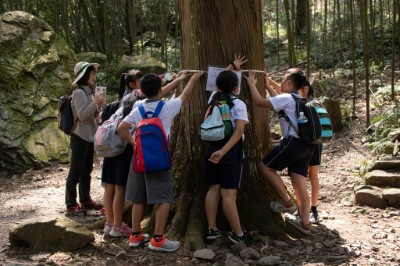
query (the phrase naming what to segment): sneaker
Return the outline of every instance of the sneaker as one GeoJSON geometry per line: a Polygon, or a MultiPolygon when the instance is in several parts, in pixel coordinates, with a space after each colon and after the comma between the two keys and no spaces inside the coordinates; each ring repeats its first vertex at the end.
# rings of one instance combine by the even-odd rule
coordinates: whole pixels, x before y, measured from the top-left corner
{"type": "Polygon", "coordinates": [[[130,236],[132,232],[131,228],[129,228],[125,223],[121,223],[123,224],[119,227],[117,227],[113,226],[109,234],[110,236],[115,237],[130,236]]]}
{"type": "Polygon", "coordinates": [[[106,235],[108,235],[112,229],[113,228],[113,224],[111,223],[106,222],[103,229],[103,233],[106,235]]]}
{"type": "Polygon", "coordinates": [[[143,244],[148,241],[149,241],[150,237],[148,234],[144,234],[141,232],[140,234],[136,235],[137,236],[131,234],[129,238],[129,246],[132,247],[137,247],[143,244]]]}
{"type": "Polygon", "coordinates": [[[156,241],[154,237],[152,237],[149,246],[149,248],[154,251],[158,251],[173,252],[179,249],[180,245],[180,242],[176,241],[167,240],[163,234],[162,240],[158,242],[156,241]]]}
{"type": "Polygon", "coordinates": [[[218,229],[214,230],[210,228],[209,227],[206,238],[208,240],[214,240],[222,236],[221,232],[218,229]]]}
{"type": "Polygon", "coordinates": [[[243,242],[248,246],[250,243],[248,242],[250,242],[247,235],[247,232],[243,231],[243,236],[239,237],[238,235],[236,235],[233,231],[229,233],[228,238],[232,243],[237,244],[243,242]]]}
{"type": "Polygon", "coordinates": [[[315,224],[320,222],[320,218],[318,214],[318,211],[317,210],[313,211],[315,210],[311,210],[310,213],[310,223],[315,224]]]}
{"type": "Polygon", "coordinates": [[[295,216],[291,214],[285,213],[284,215],[285,221],[291,224],[292,225],[301,232],[306,235],[310,235],[310,228],[304,226],[302,220],[299,216],[295,216]]]}
{"type": "Polygon", "coordinates": [[[285,212],[292,213],[298,210],[296,204],[293,203],[293,205],[289,207],[286,207],[282,201],[273,201],[271,202],[270,203],[270,207],[271,211],[275,212],[276,213],[285,212]]]}
{"type": "Polygon", "coordinates": [[[67,213],[70,214],[75,214],[79,213],[81,209],[79,204],[77,203],[74,204],[67,207],[67,213]]]}
{"type": "MultiPolygon", "coordinates": [[[[318,211],[314,211],[310,210],[310,223],[315,224],[319,223],[321,221],[319,215],[318,216],[318,211]]],[[[298,216],[298,217],[300,216],[298,211],[294,212],[296,213],[293,213],[294,216],[298,216]]]]}
{"type": "Polygon", "coordinates": [[[97,203],[93,200],[91,198],[90,200],[84,203],[81,203],[81,208],[84,209],[90,209],[99,210],[103,208],[103,205],[99,203],[97,203]]]}

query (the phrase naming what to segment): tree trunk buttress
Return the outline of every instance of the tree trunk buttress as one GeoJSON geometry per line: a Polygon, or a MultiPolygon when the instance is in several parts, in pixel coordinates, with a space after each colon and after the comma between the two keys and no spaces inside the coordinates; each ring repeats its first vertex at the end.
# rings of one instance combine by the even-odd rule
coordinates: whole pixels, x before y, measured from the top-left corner
{"type": "MultiPolygon", "coordinates": [[[[226,67],[233,59],[236,52],[246,56],[249,61],[241,68],[264,70],[264,56],[262,34],[261,0],[250,1],[212,0],[208,1],[196,0],[179,0],[181,22],[181,69],[192,69],[207,70],[208,66],[226,67]]],[[[201,141],[199,137],[199,128],[205,113],[209,94],[205,91],[207,75],[205,74],[196,84],[190,99],[182,108],[180,115],[175,119],[171,134],[171,151],[173,155],[175,201],[172,207],[168,235],[174,238],[179,238],[183,240],[185,249],[195,250],[204,246],[204,237],[207,226],[204,203],[207,187],[204,175],[204,154],[207,144],[201,141]]],[[[268,205],[274,192],[266,186],[257,165],[270,146],[267,110],[253,107],[246,81],[242,78],[240,97],[247,105],[250,123],[246,125],[244,147],[245,158],[243,168],[242,186],[238,193],[238,208],[242,226],[244,230],[257,230],[270,235],[282,235],[283,227],[281,215],[272,214],[269,210],[268,205]]],[[[261,94],[265,97],[264,78],[260,73],[258,77],[258,87],[261,94]]],[[[177,96],[182,92],[183,84],[177,90],[177,96]]],[[[222,209],[218,218],[220,222],[222,209]]]]}

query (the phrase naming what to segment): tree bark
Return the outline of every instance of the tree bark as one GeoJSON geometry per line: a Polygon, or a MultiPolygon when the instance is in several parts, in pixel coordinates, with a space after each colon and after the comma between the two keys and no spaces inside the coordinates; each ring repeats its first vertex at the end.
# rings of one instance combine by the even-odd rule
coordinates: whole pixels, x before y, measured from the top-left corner
{"type": "MultiPolygon", "coordinates": [[[[212,1],[180,0],[179,4],[181,19],[181,69],[195,69],[206,70],[208,66],[226,66],[234,57],[235,53],[240,53],[247,56],[248,62],[244,67],[250,69],[264,69],[262,30],[261,4],[260,0],[252,1],[236,1],[224,0],[212,1]]],[[[201,142],[199,136],[199,127],[203,119],[207,104],[208,96],[205,91],[206,75],[195,86],[193,94],[188,102],[182,108],[181,113],[175,120],[171,133],[171,151],[173,155],[175,199],[171,212],[171,220],[168,235],[177,238],[184,239],[184,248],[192,250],[203,247],[204,243],[199,239],[204,239],[205,230],[207,226],[204,208],[204,201],[207,188],[204,178],[204,155],[206,144],[201,142]]],[[[273,193],[266,187],[257,167],[262,155],[269,149],[269,132],[267,111],[252,106],[248,89],[243,80],[240,97],[247,104],[250,122],[246,127],[245,134],[244,151],[245,155],[242,186],[238,194],[238,204],[239,214],[244,230],[256,230],[273,235],[282,234],[281,216],[272,214],[267,207],[273,193]]],[[[261,95],[265,95],[263,77],[259,76],[258,81],[261,95]]],[[[227,229],[222,222],[222,218],[219,214],[218,225],[221,229],[227,229]]],[[[182,89],[180,86],[177,93],[179,95],[182,89]]]]}
{"type": "Polygon", "coordinates": [[[303,37],[303,33],[306,28],[307,16],[307,9],[309,5],[310,4],[306,2],[309,0],[299,0],[297,1],[296,10],[296,33],[297,37],[301,38],[303,37]]]}

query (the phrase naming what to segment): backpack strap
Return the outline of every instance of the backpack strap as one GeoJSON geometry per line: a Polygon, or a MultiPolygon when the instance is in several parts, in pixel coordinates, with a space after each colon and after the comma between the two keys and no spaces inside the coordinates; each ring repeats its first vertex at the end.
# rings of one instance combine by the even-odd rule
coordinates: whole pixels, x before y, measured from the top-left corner
{"type": "Polygon", "coordinates": [[[142,118],[148,118],[148,114],[152,114],[154,118],[155,117],[159,117],[158,116],[161,110],[165,103],[164,101],[159,101],[159,102],[154,112],[148,111],[147,112],[145,111],[143,103],[139,103],[138,106],[138,108],[141,114],[142,118]]]}
{"type": "Polygon", "coordinates": [[[159,102],[153,114],[153,117],[158,117],[161,110],[165,103],[164,101],[159,101],[159,102]]]}

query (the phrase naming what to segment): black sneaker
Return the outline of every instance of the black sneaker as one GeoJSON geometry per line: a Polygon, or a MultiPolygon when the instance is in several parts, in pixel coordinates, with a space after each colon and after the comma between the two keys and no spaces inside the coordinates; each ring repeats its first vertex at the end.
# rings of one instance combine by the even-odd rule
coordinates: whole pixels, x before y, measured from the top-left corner
{"type": "Polygon", "coordinates": [[[228,238],[232,243],[237,244],[243,242],[244,242],[247,247],[250,243],[250,241],[247,235],[247,231],[246,233],[244,230],[243,235],[242,237],[237,236],[233,231],[230,234],[229,232],[228,238]]]}
{"type": "Polygon", "coordinates": [[[206,238],[208,239],[206,240],[214,240],[222,236],[221,232],[218,229],[214,230],[209,228],[207,234],[206,238]]]}

